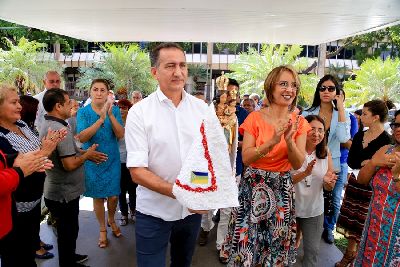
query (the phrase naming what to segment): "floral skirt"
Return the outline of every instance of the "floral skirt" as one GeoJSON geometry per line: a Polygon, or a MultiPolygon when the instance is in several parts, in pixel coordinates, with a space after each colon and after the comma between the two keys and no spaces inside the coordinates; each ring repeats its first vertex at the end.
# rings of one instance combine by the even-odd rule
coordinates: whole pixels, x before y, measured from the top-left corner
{"type": "Polygon", "coordinates": [[[266,171],[249,167],[244,176],[240,181],[239,188],[239,207],[233,209],[228,228],[228,232],[222,245],[221,254],[229,257],[229,266],[254,266],[258,265],[267,266],[287,266],[295,262],[296,254],[295,244],[296,234],[296,223],[294,201],[294,190],[291,176],[289,172],[282,173],[266,171]]]}

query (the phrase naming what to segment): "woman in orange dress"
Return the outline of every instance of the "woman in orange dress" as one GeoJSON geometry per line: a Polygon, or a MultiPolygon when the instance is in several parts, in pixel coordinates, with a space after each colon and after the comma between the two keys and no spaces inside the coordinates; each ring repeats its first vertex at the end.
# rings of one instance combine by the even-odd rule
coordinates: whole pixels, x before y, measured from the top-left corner
{"type": "Polygon", "coordinates": [[[251,113],[240,127],[240,132],[244,134],[242,152],[244,164],[249,166],[239,185],[239,200],[240,206],[232,212],[228,233],[220,254],[229,257],[229,263],[233,266],[287,266],[295,261],[296,220],[294,206],[294,191],[290,169],[300,169],[305,158],[305,151],[306,135],[310,127],[305,119],[293,111],[295,108],[300,86],[300,81],[296,72],[290,66],[281,66],[272,70],[264,84],[264,89],[269,103],[269,107],[251,113]]]}

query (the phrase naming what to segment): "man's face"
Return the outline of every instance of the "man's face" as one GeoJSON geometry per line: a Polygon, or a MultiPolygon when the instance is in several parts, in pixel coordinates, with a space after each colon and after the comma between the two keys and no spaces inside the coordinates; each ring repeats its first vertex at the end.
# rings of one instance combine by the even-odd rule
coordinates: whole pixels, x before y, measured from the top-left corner
{"type": "Polygon", "coordinates": [[[61,105],[60,114],[63,118],[63,119],[67,119],[71,117],[72,103],[68,95],[64,95],[64,97],[65,101],[63,105],[61,105]]]}
{"type": "Polygon", "coordinates": [[[43,81],[45,88],[48,89],[60,88],[61,82],[61,78],[59,74],[57,73],[48,73],[46,77],[43,81]]]}
{"type": "Polygon", "coordinates": [[[135,91],[132,95],[132,104],[136,104],[137,103],[141,100],[142,100],[142,97],[140,93],[136,92],[135,91]]]}
{"type": "Polygon", "coordinates": [[[251,99],[245,99],[247,100],[243,100],[243,108],[249,113],[253,112],[255,108],[254,105],[254,101],[249,100],[251,99]]]}
{"type": "Polygon", "coordinates": [[[151,72],[154,78],[158,81],[160,88],[163,92],[180,92],[184,87],[186,83],[188,72],[185,55],[182,51],[176,48],[164,48],[160,50],[158,64],[156,67],[152,67],[151,72]]]}

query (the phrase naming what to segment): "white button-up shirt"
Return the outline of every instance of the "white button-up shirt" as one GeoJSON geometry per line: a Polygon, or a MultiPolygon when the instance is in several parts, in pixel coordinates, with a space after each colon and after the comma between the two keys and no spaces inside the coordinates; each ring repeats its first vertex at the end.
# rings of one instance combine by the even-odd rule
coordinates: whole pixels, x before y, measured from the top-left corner
{"type": "Polygon", "coordinates": [[[44,121],[44,115],[47,114],[47,113],[44,108],[43,103],[43,99],[45,92],[46,94],[47,89],[45,88],[43,91],[38,94],[37,94],[34,96],[32,96],[38,100],[39,100],[38,109],[36,117],[34,124],[35,125],[38,132],[40,132],[40,128],[42,125],[44,121]]]}
{"type": "MultiPolygon", "coordinates": [[[[182,89],[182,99],[177,108],[159,89],[133,106],[129,111],[127,118],[125,129],[125,135],[127,151],[127,167],[148,167],[149,170],[166,181],[174,183],[180,171],[182,165],[192,144],[195,133],[199,131],[201,123],[205,116],[208,107],[204,102],[188,94],[182,89]]],[[[182,206],[177,200],[161,194],[139,185],[137,189],[137,210],[144,214],[160,218],[166,221],[173,221],[185,218],[190,214],[187,208],[182,206]]]]}

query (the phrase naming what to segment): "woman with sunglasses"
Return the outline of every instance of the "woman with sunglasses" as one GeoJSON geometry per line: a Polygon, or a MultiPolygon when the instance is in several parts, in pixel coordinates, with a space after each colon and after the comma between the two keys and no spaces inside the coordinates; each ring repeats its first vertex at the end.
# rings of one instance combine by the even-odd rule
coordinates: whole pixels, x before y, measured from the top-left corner
{"type": "Polygon", "coordinates": [[[359,184],[357,178],[358,170],[367,163],[380,148],[390,143],[391,139],[389,135],[384,129],[384,124],[388,116],[388,110],[384,101],[380,100],[373,100],[364,104],[361,117],[361,123],[369,129],[365,131],[360,131],[355,135],[349,152],[348,161],[349,167],[353,169],[349,179],[336,227],[337,232],[343,234],[348,240],[346,252],[340,262],[336,263],[335,267],[344,267],[349,265],[354,260],[357,249],[357,245],[360,241],[371,197],[372,191],[371,186],[359,184]]]}
{"type": "Polygon", "coordinates": [[[373,155],[372,159],[365,164],[360,171],[357,178],[357,182],[367,185],[368,183],[372,188],[372,196],[362,236],[354,266],[399,266],[400,258],[399,250],[400,242],[400,209],[398,208],[400,204],[400,110],[395,113],[394,121],[391,125],[393,133],[394,145],[387,145],[382,147],[373,155]]]}
{"type": "MultiPolygon", "coordinates": [[[[313,102],[311,107],[301,113],[305,117],[309,115],[318,115],[324,120],[326,128],[326,135],[328,146],[332,156],[334,171],[338,173],[341,171],[340,162],[340,158],[341,154],[340,149],[340,143],[346,143],[350,138],[350,118],[348,112],[345,111],[344,106],[344,95],[341,93],[339,84],[335,77],[331,75],[326,75],[318,82],[314,97],[313,102]]],[[[329,213],[325,213],[323,238],[327,243],[332,244],[334,240],[333,231],[339,214],[341,197],[342,191],[347,178],[343,175],[339,175],[332,193],[332,209],[329,213]]]]}

